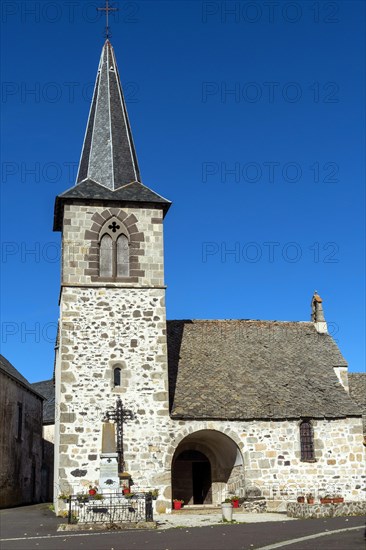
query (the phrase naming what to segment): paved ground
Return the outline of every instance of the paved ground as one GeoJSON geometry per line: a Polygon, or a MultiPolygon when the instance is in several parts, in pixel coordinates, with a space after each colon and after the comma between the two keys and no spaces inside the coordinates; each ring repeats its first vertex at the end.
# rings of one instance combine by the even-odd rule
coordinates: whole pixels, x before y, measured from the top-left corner
{"type": "MultiPolygon", "coordinates": [[[[212,513],[205,514],[201,513],[199,515],[192,512],[192,514],[164,514],[156,515],[154,519],[158,522],[158,529],[165,529],[181,527],[199,527],[215,525],[222,522],[221,513],[214,514],[212,513]]],[[[252,513],[245,513],[235,512],[232,519],[239,523],[252,523],[275,522],[297,521],[296,519],[287,517],[285,514],[275,513],[258,514],[252,513]]]]}
{"type": "MultiPolygon", "coordinates": [[[[80,549],[97,550],[257,550],[271,550],[277,548],[293,550],[365,550],[364,527],[364,519],[359,517],[337,518],[314,520],[297,520],[287,521],[287,517],[277,514],[260,514],[255,517],[267,521],[228,525],[208,525],[201,521],[200,528],[188,526],[187,522],[195,526],[197,519],[189,515],[159,517],[159,522],[165,523],[164,528],[152,531],[61,532],[56,529],[63,520],[57,519],[45,504],[0,511],[1,538],[0,543],[1,550],[58,550],[64,548],[68,550],[80,549]]],[[[247,521],[250,516],[245,514],[247,521]]]]}

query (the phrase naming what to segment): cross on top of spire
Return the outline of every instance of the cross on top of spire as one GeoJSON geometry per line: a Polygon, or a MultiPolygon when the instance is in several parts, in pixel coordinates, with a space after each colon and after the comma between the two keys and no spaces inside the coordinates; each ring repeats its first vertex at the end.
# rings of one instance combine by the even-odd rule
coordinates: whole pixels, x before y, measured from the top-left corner
{"type": "Polygon", "coordinates": [[[109,12],[116,11],[118,11],[119,8],[113,7],[109,5],[109,0],[105,0],[105,7],[100,7],[96,9],[99,11],[105,11],[106,15],[106,25],[105,29],[106,39],[109,39],[110,35],[109,20],[109,12]]]}

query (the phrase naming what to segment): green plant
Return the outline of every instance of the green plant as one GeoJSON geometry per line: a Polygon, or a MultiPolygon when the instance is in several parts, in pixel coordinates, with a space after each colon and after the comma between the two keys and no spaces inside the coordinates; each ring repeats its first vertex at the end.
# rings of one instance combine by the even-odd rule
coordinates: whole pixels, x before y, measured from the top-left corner
{"type": "Polygon", "coordinates": [[[235,495],[231,497],[230,496],[230,501],[235,501],[240,499],[240,497],[235,495]]]}
{"type": "Polygon", "coordinates": [[[58,497],[58,499],[63,500],[70,500],[68,499],[72,496],[70,494],[62,493],[60,493],[58,497]]]}
{"type": "Polygon", "coordinates": [[[239,522],[235,520],[226,520],[224,517],[222,520],[222,523],[231,524],[238,524],[239,522]]]}
{"type": "Polygon", "coordinates": [[[104,498],[102,494],[96,493],[98,494],[93,495],[92,499],[95,500],[103,500],[104,498]]]}
{"type": "Polygon", "coordinates": [[[173,499],[173,502],[178,502],[179,504],[179,502],[183,504],[184,502],[184,500],[180,499],[173,499]]]}
{"type": "Polygon", "coordinates": [[[232,501],[231,497],[226,498],[223,502],[224,503],[232,503],[232,501]]]}
{"type": "Polygon", "coordinates": [[[72,513],[71,516],[71,523],[77,523],[79,519],[77,515],[74,513],[72,513]]]}
{"type": "Polygon", "coordinates": [[[158,497],[159,493],[158,489],[154,489],[150,491],[150,493],[153,499],[156,499],[158,497]]]}
{"type": "Polygon", "coordinates": [[[80,493],[79,492],[76,496],[77,500],[80,502],[85,502],[89,501],[90,497],[88,494],[80,493]]]}

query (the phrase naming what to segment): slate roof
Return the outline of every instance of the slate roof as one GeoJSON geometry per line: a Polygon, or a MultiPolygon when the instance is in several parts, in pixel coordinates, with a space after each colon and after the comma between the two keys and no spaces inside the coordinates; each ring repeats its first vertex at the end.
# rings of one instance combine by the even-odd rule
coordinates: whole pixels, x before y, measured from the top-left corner
{"type": "Polygon", "coordinates": [[[349,373],[348,375],[349,389],[351,398],[357,403],[361,406],[366,415],[366,373],[349,373]]]}
{"type": "Polygon", "coordinates": [[[54,383],[53,379],[47,380],[30,384],[37,392],[43,396],[45,400],[43,404],[43,424],[55,424],[55,390],[54,383]]]}
{"type": "Polygon", "coordinates": [[[4,356],[0,354],[0,370],[2,371],[11,378],[18,382],[27,389],[33,393],[37,395],[37,397],[42,397],[35,387],[34,389],[32,386],[24,376],[20,374],[20,373],[4,356]]]}
{"type": "Polygon", "coordinates": [[[361,410],[350,398],[339,382],[332,367],[348,365],[330,334],[318,334],[312,322],[291,322],[236,320],[211,321],[183,320],[179,321],[168,321],[167,328],[171,416],[175,418],[194,418],[246,420],[253,419],[276,419],[309,417],[316,418],[340,418],[348,416],[361,416],[361,410]]]}
{"type": "Polygon", "coordinates": [[[354,402],[358,404],[362,411],[363,415],[363,425],[365,435],[366,433],[366,373],[348,373],[348,379],[350,396],[354,402]]]}

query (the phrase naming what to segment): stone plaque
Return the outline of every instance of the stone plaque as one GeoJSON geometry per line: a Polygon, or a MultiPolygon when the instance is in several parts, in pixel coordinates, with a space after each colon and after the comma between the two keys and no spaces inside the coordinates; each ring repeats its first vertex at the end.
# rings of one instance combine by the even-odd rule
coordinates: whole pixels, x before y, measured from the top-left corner
{"type": "Polygon", "coordinates": [[[115,423],[108,423],[104,422],[102,426],[102,454],[107,453],[116,453],[116,448],[115,427],[115,423]]]}
{"type": "Polygon", "coordinates": [[[100,477],[99,486],[103,493],[110,492],[115,492],[119,490],[118,462],[118,453],[104,453],[101,455],[100,470],[100,477]]]}

